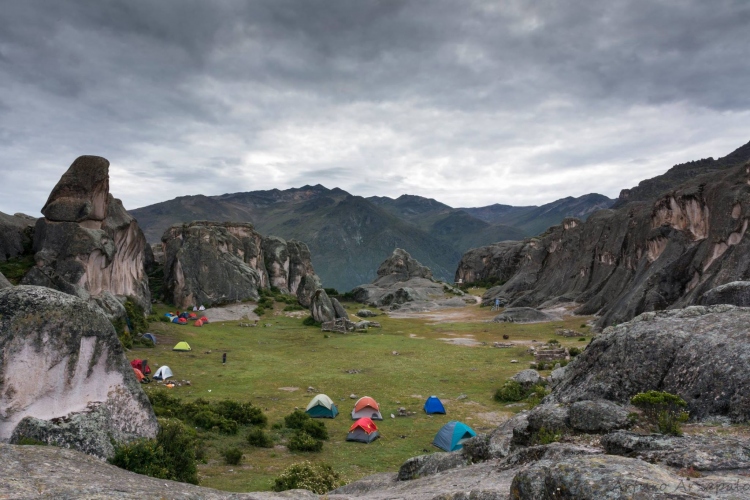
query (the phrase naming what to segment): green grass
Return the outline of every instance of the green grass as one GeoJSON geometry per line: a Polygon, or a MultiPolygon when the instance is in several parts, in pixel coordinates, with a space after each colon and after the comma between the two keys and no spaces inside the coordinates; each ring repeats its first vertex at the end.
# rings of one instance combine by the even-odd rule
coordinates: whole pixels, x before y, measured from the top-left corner
{"type": "Polygon", "coordinates": [[[18,285],[23,277],[35,264],[34,255],[25,255],[9,259],[6,261],[0,263],[0,271],[13,285],[18,285]]]}
{"type": "MultiPolygon", "coordinates": [[[[198,466],[202,485],[230,491],[269,490],[275,477],[289,465],[306,460],[329,463],[348,482],[376,472],[394,471],[409,457],[439,450],[430,445],[439,427],[451,420],[462,420],[479,432],[491,431],[501,417],[524,406],[509,408],[492,400],[494,392],[508,377],[527,367],[533,359],[525,347],[502,349],[490,347],[507,333],[511,340],[548,340],[556,328],[571,328],[581,322],[581,318],[536,325],[497,324],[483,322],[497,314],[473,305],[470,310],[478,322],[434,323],[427,319],[396,319],[381,315],[376,319],[384,327],[360,334],[331,334],[326,338],[319,328],[302,326],[302,318],[281,312],[284,304],[275,304],[275,312],[267,311],[258,328],[239,327],[237,322],[216,322],[200,328],[157,322],[149,325],[160,341],[154,349],[135,348],[128,353],[130,359],[146,357],[151,366],[169,364],[178,380],[190,380],[191,385],[169,389],[151,384],[146,390],[166,390],[187,402],[200,397],[215,401],[227,398],[254,403],[269,416],[269,427],[297,408],[303,409],[317,392],[327,393],[339,407],[340,415],[334,420],[323,419],[330,435],[321,453],[292,453],[283,448],[255,448],[246,443],[246,429],[234,437],[202,432],[207,441],[207,463],[198,466]],[[368,445],[345,442],[354,401],[348,397],[353,393],[359,397],[369,395],[379,401],[385,421],[377,422],[382,438],[368,445]],[[426,416],[421,408],[426,398],[433,394],[440,397],[449,413],[444,416],[426,416]],[[245,455],[240,466],[226,466],[220,452],[236,445],[245,455]],[[467,336],[488,344],[472,347],[453,345],[437,339],[467,336]],[[171,346],[185,339],[194,350],[186,353],[171,352],[171,346]],[[417,413],[413,416],[390,418],[401,406],[417,413]],[[286,387],[299,387],[295,392],[279,390],[286,387]],[[221,361],[223,352],[228,353],[226,366],[221,361]],[[306,393],[307,386],[315,387],[316,393],[306,393]],[[357,374],[345,373],[353,368],[362,372],[357,374]],[[468,397],[457,401],[462,393],[468,397]]],[[[559,339],[565,346],[579,345],[576,339],[559,339]]],[[[344,304],[352,314],[362,306],[358,304],[344,304]]]]}

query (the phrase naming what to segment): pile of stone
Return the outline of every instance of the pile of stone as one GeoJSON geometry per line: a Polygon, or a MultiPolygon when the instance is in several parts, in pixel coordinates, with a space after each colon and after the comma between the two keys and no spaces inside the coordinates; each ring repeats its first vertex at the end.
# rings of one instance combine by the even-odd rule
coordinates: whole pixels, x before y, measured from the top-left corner
{"type": "Polygon", "coordinates": [[[564,337],[578,337],[582,334],[574,330],[566,329],[556,329],[555,333],[556,335],[560,335],[564,337]]]}
{"type": "Polygon", "coordinates": [[[534,351],[534,354],[536,362],[547,362],[566,359],[568,357],[568,353],[566,349],[561,347],[543,347],[534,351]]]}

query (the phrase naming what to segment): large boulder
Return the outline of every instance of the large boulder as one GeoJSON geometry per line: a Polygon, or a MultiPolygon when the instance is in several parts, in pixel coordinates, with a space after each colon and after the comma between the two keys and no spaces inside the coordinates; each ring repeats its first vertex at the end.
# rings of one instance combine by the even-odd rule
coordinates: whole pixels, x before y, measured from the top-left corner
{"type": "Polygon", "coordinates": [[[536,309],[528,307],[513,307],[505,310],[500,314],[494,317],[492,321],[499,323],[505,322],[518,323],[530,323],[547,322],[560,319],[552,315],[536,309]]]}
{"type": "Polygon", "coordinates": [[[571,427],[577,431],[589,433],[604,433],[619,429],[628,428],[631,424],[629,417],[630,413],[627,408],[613,402],[604,400],[598,400],[596,401],[577,401],[570,406],[569,413],[569,422],[571,427]]]}
{"type": "Polygon", "coordinates": [[[309,274],[302,277],[299,283],[296,293],[297,299],[300,305],[307,308],[310,307],[312,298],[316,291],[317,290],[322,288],[322,284],[320,278],[315,274],[309,274]]]}
{"type": "Polygon", "coordinates": [[[110,457],[114,451],[112,443],[125,442],[144,437],[153,438],[157,431],[157,422],[149,401],[135,377],[112,325],[102,312],[85,301],[49,288],[23,285],[0,290],[0,411],[0,441],[29,437],[58,446],[73,447],[100,457],[110,457]]]}
{"type": "Polygon", "coordinates": [[[36,220],[35,218],[22,214],[8,215],[0,212],[0,262],[22,255],[31,251],[33,240],[33,230],[36,220]]]}
{"type": "Polygon", "coordinates": [[[12,287],[13,286],[1,272],[0,275],[0,289],[12,287]]]}
{"type": "Polygon", "coordinates": [[[709,306],[694,306],[679,310],[645,313],[628,323],[608,328],[568,365],[562,379],[545,401],[572,403],[578,401],[604,399],[625,404],[637,393],[653,390],[661,390],[681,396],[687,403],[691,419],[698,420],[714,417],[725,417],[735,422],[744,422],[750,419],[750,344],[750,331],[746,326],[750,321],[750,309],[725,305],[709,306]]]}
{"type": "Polygon", "coordinates": [[[82,156],[73,162],[53,190],[42,211],[45,217],[38,219],[35,225],[33,247],[36,264],[22,279],[22,284],[50,287],[95,303],[102,294],[109,293],[121,299],[131,298],[148,312],[152,305],[145,266],[147,242],[135,219],[128,214],[120,201],[109,194],[108,160],[100,157],[82,156]]]}
{"type": "Polygon", "coordinates": [[[750,281],[734,281],[711,289],[704,293],[701,299],[701,305],[729,304],[737,306],[746,307],[750,306],[750,281]]]}
{"type": "Polygon", "coordinates": [[[316,290],[311,299],[310,309],[312,317],[317,322],[322,323],[335,320],[336,318],[336,313],[333,304],[324,289],[316,290]]]}
{"type": "Polygon", "coordinates": [[[471,463],[461,451],[456,451],[451,453],[441,452],[413,457],[404,462],[399,469],[398,476],[398,480],[403,481],[410,480],[429,475],[433,475],[444,471],[468,465],[471,463]]]}
{"type": "Polygon", "coordinates": [[[496,297],[502,298],[511,307],[537,307],[559,301],[579,303],[578,314],[598,314],[597,328],[625,322],[641,313],[698,304],[705,293],[715,287],[747,277],[750,273],[750,239],[745,238],[750,218],[750,164],[738,163],[715,172],[685,179],[652,199],[632,202],[614,210],[608,209],[595,212],[584,221],[569,217],[538,236],[519,241],[498,243],[470,250],[463,256],[454,279],[468,283],[489,278],[499,279],[503,284],[488,291],[484,298],[485,303],[496,297]]]}
{"type": "Polygon", "coordinates": [[[304,243],[284,240],[276,237],[262,237],[250,223],[231,222],[194,221],[189,223],[171,226],[162,237],[165,268],[164,291],[167,298],[178,307],[186,308],[201,304],[209,306],[245,300],[255,300],[259,298],[258,289],[275,286],[285,293],[296,294],[303,305],[306,298],[309,284],[318,284],[310,260],[310,252],[304,243]]]}

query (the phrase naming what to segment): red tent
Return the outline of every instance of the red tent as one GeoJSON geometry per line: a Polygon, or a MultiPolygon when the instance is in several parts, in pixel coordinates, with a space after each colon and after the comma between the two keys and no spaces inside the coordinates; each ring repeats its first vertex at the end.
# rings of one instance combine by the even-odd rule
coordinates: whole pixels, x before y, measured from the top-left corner
{"type": "Polygon", "coordinates": [[[198,320],[194,322],[194,326],[198,327],[202,327],[203,326],[203,322],[200,320],[198,320]]]}
{"type": "Polygon", "coordinates": [[[184,325],[187,324],[187,319],[183,317],[180,317],[178,320],[178,324],[184,325]]]}
{"type": "Polygon", "coordinates": [[[204,323],[204,324],[209,322],[208,318],[204,316],[199,319],[204,323]]]}
{"type": "Polygon", "coordinates": [[[148,374],[152,373],[150,368],[147,364],[147,360],[135,359],[130,363],[133,368],[138,370],[142,372],[142,374],[148,374]]]}

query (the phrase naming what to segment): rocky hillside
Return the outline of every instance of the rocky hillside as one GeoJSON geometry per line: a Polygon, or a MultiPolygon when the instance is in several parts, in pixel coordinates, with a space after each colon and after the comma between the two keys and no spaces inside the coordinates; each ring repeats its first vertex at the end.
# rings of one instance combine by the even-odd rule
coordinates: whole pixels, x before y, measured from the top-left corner
{"type": "Polygon", "coordinates": [[[484,219],[471,214],[470,209],[455,209],[434,200],[417,196],[404,195],[396,199],[381,197],[364,198],[352,195],[338,188],[330,189],[317,185],[280,191],[276,190],[228,194],[217,196],[193,196],[183,197],[130,211],[138,220],[150,243],[159,241],[164,231],[173,224],[201,220],[249,222],[261,233],[307,242],[314,259],[314,265],[326,286],[349,290],[358,284],[372,281],[379,263],[397,247],[404,248],[432,269],[437,278],[449,280],[461,255],[466,249],[494,242],[531,236],[570,215],[585,217],[592,211],[612,202],[601,195],[562,200],[542,207],[523,207],[524,219],[519,213],[512,223],[484,219]],[[537,215],[541,217],[537,222],[532,221],[537,215]]]}
{"type": "MultiPolygon", "coordinates": [[[[703,293],[712,288],[732,281],[746,279],[750,273],[749,244],[745,235],[750,217],[750,163],[722,167],[694,176],[649,201],[630,201],[619,208],[597,211],[586,221],[570,218],[537,237],[514,242],[504,242],[472,250],[463,255],[455,277],[470,282],[493,276],[505,283],[488,291],[484,299],[490,301],[497,297],[512,306],[539,306],[550,301],[576,302],[581,304],[578,313],[601,315],[599,326],[624,322],[643,312],[684,306],[699,303],[703,293]]],[[[750,148],[745,145],[727,158],[745,162],[750,155],[750,148]]]]}

